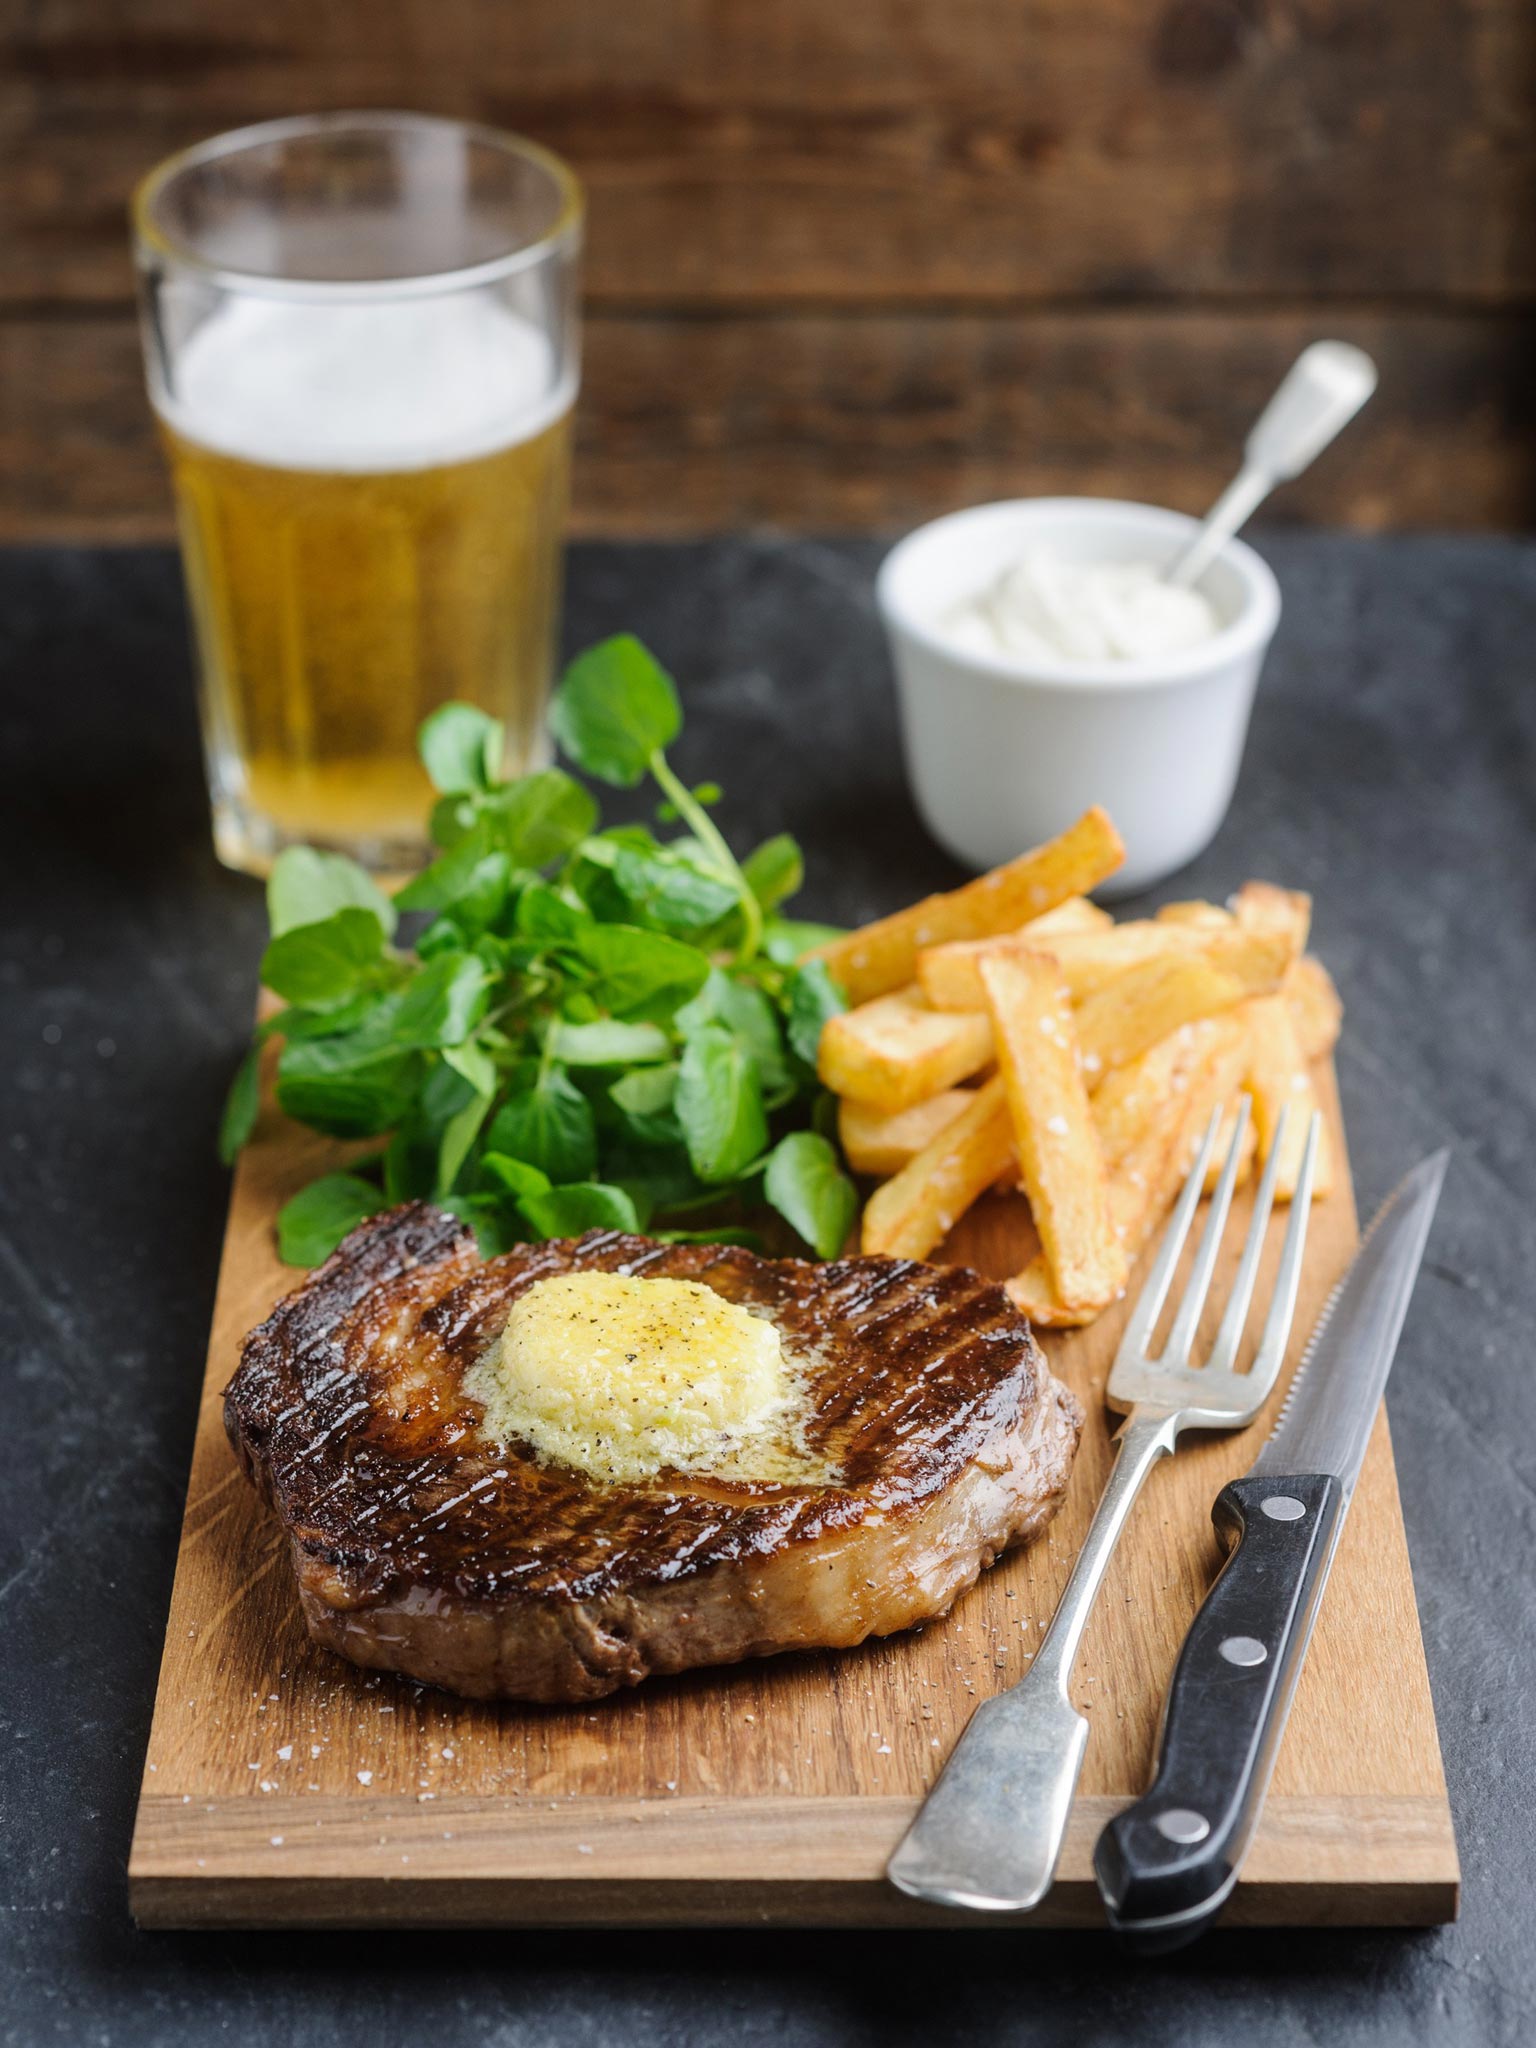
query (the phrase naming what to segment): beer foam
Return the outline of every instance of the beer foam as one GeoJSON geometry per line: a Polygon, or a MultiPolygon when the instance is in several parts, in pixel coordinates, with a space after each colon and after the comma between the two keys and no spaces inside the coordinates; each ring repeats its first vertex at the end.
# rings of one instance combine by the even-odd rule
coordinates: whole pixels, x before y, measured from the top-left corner
{"type": "Polygon", "coordinates": [[[574,372],[560,379],[551,340],[531,323],[483,292],[433,299],[335,305],[231,296],[197,328],[175,359],[174,389],[154,392],[158,412],[176,432],[208,449],[279,468],[355,473],[416,470],[472,459],[533,438],[568,408],[574,393],[574,372]]]}

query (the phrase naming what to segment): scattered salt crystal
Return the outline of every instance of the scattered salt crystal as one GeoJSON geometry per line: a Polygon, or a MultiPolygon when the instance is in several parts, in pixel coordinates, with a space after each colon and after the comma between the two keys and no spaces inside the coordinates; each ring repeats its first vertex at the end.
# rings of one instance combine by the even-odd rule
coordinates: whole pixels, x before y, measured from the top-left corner
{"type": "Polygon", "coordinates": [[[282,1846],[284,1841],[284,1837],[280,1835],[275,1835],[269,1838],[272,1846],[282,1846]]]}
{"type": "Polygon", "coordinates": [[[373,1773],[369,1770],[359,1770],[356,1774],[357,1782],[364,1786],[370,1785],[373,1779],[373,1773]]]}
{"type": "Polygon", "coordinates": [[[1045,1128],[1056,1136],[1067,1137],[1069,1130],[1068,1122],[1064,1115],[1056,1114],[1047,1119],[1045,1128]]]}
{"type": "Polygon", "coordinates": [[[293,1746],[291,1743],[278,1747],[277,1754],[280,1760],[287,1761],[291,1759],[293,1752],[293,1746]]]}

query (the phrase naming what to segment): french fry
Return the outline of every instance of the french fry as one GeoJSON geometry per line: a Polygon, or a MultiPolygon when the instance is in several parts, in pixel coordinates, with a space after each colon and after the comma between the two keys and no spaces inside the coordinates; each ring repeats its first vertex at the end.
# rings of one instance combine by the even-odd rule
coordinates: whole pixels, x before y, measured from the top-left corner
{"type": "Polygon", "coordinates": [[[1292,963],[1285,976],[1282,986],[1303,1055],[1310,1063],[1331,1052],[1339,1035],[1344,1008],[1329,972],[1315,956],[1304,955],[1292,963]]]}
{"type": "Polygon", "coordinates": [[[1051,943],[1072,1002],[1080,1004],[1133,966],[1157,958],[1203,951],[1211,934],[1199,926],[1144,920],[1127,922],[1106,933],[1066,933],[1051,943]]]}
{"type": "Polygon", "coordinates": [[[1303,892],[1288,891],[1263,881],[1248,881],[1233,900],[1234,914],[1239,925],[1249,930],[1282,934],[1288,938],[1296,955],[1304,953],[1310,931],[1311,917],[1311,897],[1303,892]]]}
{"type": "Polygon", "coordinates": [[[1071,1017],[1055,963],[1048,956],[1001,950],[982,955],[979,968],[992,1019],[997,1057],[1009,1107],[1020,1173],[1059,1299],[1073,1311],[1106,1307],[1123,1283],[1128,1261],[1110,1217],[1102,1151],[1080,1070],[1071,1017]]]}
{"type": "Polygon", "coordinates": [[[1144,959],[1199,948],[1207,936],[1202,930],[1144,920],[1098,929],[1072,929],[1045,934],[1049,944],[1041,945],[1039,924],[1028,926],[1020,933],[1000,938],[955,942],[922,951],[918,958],[918,980],[931,1005],[947,1011],[975,1011],[985,1006],[979,964],[988,953],[1020,947],[1050,951],[1061,969],[1061,981],[1076,1002],[1144,959]]]}
{"type": "Polygon", "coordinates": [[[885,1180],[899,1171],[972,1102],[972,1091],[949,1088],[905,1110],[886,1114],[849,1098],[840,1100],[838,1115],[839,1137],[847,1163],[854,1172],[885,1180]]]}
{"type": "Polygon", "coordinates": [[[1105,1074],[1129,1062],[1184,1023],[1225,1011],[1248,998],[1276,989],[1292,955],[1289,941],[1281,935],[1240,931],[1212,932],[1199,948],[1141,962],[1087,997],[1078,1009],[1077,1024],[1087,1085],[1092,1090],[1105,1074]]]}
{"type": "Polygon", "coordinates": [[[818,1074],[828,1089],[891,1114],[915,1105],[977,1072],[992,1058],[992,1031],[986,1014],[941,1013],[932,1009],[914,986],[874,1000],[828,1020],[822,1031],[818,1052],[818,1074]]]}
{"type": "MultiPolygon", "coordinates": [[[[1138,1079],[1143,1085],[1136,1093],[1148,1114],[1110,1170],[1109,1195],[1111,1221],[1129,1262],[1134,1264],[1177,1194],[1214,1109],[1240,1084],[1247,1056],[1247,1032],[1236,1018],[1226,1015],[1198,1022],[1142,1057],[1151,1064],[1138,1079]]],[[[1057,1292],[1048,1262],[1042,1254],[1005,1285],[1012,1300],[1030,1320],[1044,1327],[1080,1327],[1094,1315],[1066,1304],[1057,1292]]],[[[1101,1098],[1094,1098],[1096,1120],[1101,1098]]]]}
{"type": "Polygon", "coordinates": [[[1124,846],[1105,812],[1095,806],[1059,837],[949,893],[936,895],[814,950],[854,1006],[902,988],[915,978],[918,952],[952,940],[982,938],[1011,931],[1100,884],[1124,859],[1124,846]]]}
{"type": "Polygon", "coordinates": [[[918,981],[925,997],[934,1008],[948,1012],[974,1012],[985,1008],[985,997],[979,971],[979,961],[986,952],[1018,942],[1015,937],[954,941],[920,951],[917,961],[918,981]]]}
{"type": "Polygon", "coordinates": [[[1093,1110],[1107,1165],[1113,1172],[1122,1160],[1143,1144],[1149,1132],[1172,1128],[1171,1119],[1188,1084],[1188,1075],[1196,1069],[1213,1039],[1224,1029],[1215,1019],[1185,1025],[1124,1066],[1107,1075],[1092,1096],[1093,1110]]]}
{"type": "MultiPolygon", "coordinates": [[[[1281,1112],[1289,1108],[1275,1184],[1276,1201],[1290,1201],[1294,1196],[1311,1116],[1319,1106],[1309,1067],[1301,1048],[1289,1005],[1283,996],[1267,996],[1248,1003],[1243,1010],[1250,1036],[1245,1084],[1252,1098],[1261,1154],[1266,1162],[1275,1143],[1281,1112]]],[[[1320,1199],[1332,1191],[1333,1175],[1330,1135],[1326,1123],[1320,1133],[1314,1172],[1313,1199],[1320,1199]]]]}
{"type": "Polygon", "coordinates": [[[917,979],[928,1001],[937,1009],[952,1011],[983,1010],[985,1001],[977,965],[982,954],[995,946],[1021,943],[1054,951],[1059,943],[1073,943],[1092,936],[1106,936],[1116,931],[1112,918],[1084,897],[1075,897],[1012,933],[967,940],[956,940],[922,949],[917,955],[917,979]]]}
{"type": "Polygon", "coordinates": [[[902,1169],[873,1193],[864,1209],[860,1246],[864,1253],[924,1259],[942,1240],[957,1219],[1013,1165],[1014,1141],[1002,1079],[996,1076],[973,1093],[969,1105],[902,1169]]]}
{"type": "Polygon", "coordinates": [[[1171,903],[1162,907],[1156,914],[1157,921],[1174,925],[1216,930],[1230,927],[1233,921],[1231,914],[1221,907],[1199,899],[1171,903]]]}
{"type": "Polygon", "coordinates": [[[1036,940],[1068,932],[1079,932],[1112,929],[1115,923],[1112,915],[1084,895],[1070,897],[1055,908],[1031,920],[1019,928],[1019,935],[1036,940]]]}

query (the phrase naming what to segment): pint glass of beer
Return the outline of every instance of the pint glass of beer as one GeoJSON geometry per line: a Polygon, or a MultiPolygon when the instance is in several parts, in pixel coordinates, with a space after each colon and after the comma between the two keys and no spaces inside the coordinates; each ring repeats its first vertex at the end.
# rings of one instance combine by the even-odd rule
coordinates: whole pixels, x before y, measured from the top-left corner
{"type": "Polygon", "coordinates": [[[560,161],[516,136],[410,114],[344,114],[273,122],[219,137],[163,164],[144,181],[133,204],[148,378],[173,477],[193,625],[216,847],[226,864],[259,874],[291,842],[345,850],[377,870],[405,870],[422,859],[431,793],[414,751],[420,720],[445,699],[468,699],[506,721],[509,773],[539,763],[556,630],[571,415],[578,370],[576,275],[581,233],[580,188],[560,161]]]}

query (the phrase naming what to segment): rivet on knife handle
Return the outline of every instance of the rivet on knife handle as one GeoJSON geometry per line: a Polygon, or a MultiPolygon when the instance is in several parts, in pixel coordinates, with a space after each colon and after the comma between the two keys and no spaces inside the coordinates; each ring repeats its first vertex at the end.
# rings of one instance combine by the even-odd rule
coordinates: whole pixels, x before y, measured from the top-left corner
{"type": "Polygon", "coordinates": [[[1214,1520],[1237,1541],[1189,1631],[1170,1685],[1156,1772],[1149,1792],[1107,1824],[1095,1851],[1095,1870],[1111,1923],[1146,1953],[1183,1945],[1211,1922],[1232,1890],[1263,1797],[1324,1585],[1345,1506],[1343,1484],[1331,1474],[1288,1476],[1281,1490],[1273,1479],[1250,1475],[1227,1486],[1216,1501],[1214,1520]]]}

